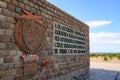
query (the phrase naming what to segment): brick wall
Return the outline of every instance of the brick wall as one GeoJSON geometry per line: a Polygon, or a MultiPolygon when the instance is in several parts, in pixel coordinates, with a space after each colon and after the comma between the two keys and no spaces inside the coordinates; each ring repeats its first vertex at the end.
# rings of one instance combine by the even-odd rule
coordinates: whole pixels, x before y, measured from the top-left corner
{"type": "Polygon", "coordinates": [[[58,8],[50,3],[44,0],[0,0],[0,80],[25,80],[29,79],[34,80],[69,80],[73,78],[73,76],[77,76],[82,74],[86,74],[88,72],[89,68],[89,30],[88,26],[79,20],[70,15],[63,11],[58,8]],[[17,45],[14,34],[14,31],[16,26],[16,22],[15,17],[18,16],[22,15],[21,9],[24,9],[37,14],[38,15],[43,17],[43,24],[42,26],[46,28],[45,37],[45,43],[44,45],[40,51],[36,53],[38,55],[39,59],[39,60],[38,62],[32,62],[26,63],[21,60],[21,55],[22,57],[23,53],[19,48],[17,45]],[[85,33],[86,47],[85,46],[86,51],[84,54],[78,55],[54,55],[53,52],[53,23],[54,21],[64,25],[69,26],[80,31],[85,33]],[[49,63],[48,67],[43,67],[39,65],[39,62],[42,58],[46,58],[49,62],[49,63]]]}

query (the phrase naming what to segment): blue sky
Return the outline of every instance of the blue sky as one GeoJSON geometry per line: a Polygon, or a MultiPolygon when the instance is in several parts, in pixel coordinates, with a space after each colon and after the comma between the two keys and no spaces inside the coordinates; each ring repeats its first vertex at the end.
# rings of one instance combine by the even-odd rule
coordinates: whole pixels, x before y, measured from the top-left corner
{"type": "Polygon", "coordinates": [[[90,26],[90,52],[120,52],[120,20],[120,0],[47,0],[51,3],[75,17],[84,22],[90,26]]]}

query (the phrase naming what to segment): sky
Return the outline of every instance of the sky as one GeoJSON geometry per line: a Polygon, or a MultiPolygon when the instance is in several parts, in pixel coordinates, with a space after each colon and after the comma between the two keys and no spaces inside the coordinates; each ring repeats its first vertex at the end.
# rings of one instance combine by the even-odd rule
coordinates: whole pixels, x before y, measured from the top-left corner
{"type": "Polygon", "coordinates": [[[89,30],[90,32],[89,34],[90,38],[90,52],[114,52],[119,53],[120,51],[120,0],[48,0],[48,1],[56,6],[66,12],[83,22],[90,26],[90,30],[89,30]]]}

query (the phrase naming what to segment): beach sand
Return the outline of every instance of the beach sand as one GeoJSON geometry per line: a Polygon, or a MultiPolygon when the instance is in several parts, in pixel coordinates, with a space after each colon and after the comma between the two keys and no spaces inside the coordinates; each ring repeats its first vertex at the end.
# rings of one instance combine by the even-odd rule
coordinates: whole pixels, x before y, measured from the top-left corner
{"type": "Polygon", "coordinates": [[[120,80],[120,74],[118,77],[117,75],[119,71],[120,73],[120,61],[119,60],[115,58],[111,60],[107,61],[105,61],[100,57],[97,58],[93,57],[95,58],[90,58],[90,75],[89,80],[120,80]]]}
{"type": "Polygon", "coordinates": [[[92,57],[94,58],[90,58],[90,68],[94,68],[101,69],[109,70],[120,71],[120,60],[119,60],[115,58],[111,59],[112,60],[104,61],[105,60],[101,57],[96,57],[98,58],[92,57]]]}

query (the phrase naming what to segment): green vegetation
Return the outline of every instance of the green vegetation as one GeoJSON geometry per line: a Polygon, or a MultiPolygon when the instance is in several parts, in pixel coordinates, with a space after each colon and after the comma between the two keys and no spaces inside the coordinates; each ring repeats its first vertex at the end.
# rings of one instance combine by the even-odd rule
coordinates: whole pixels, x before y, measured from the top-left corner
{"type": "Polygon", "coordinates": [[[99,54],[101,53],[97,54],[98,53],[92,53],[91,52],[90,57],[97,57],[95,58],[100,57],[102,57],[105,61],[112,60],[114,58],[116,58],[120,60],[120,54],[110,53],[99,54]]]}

